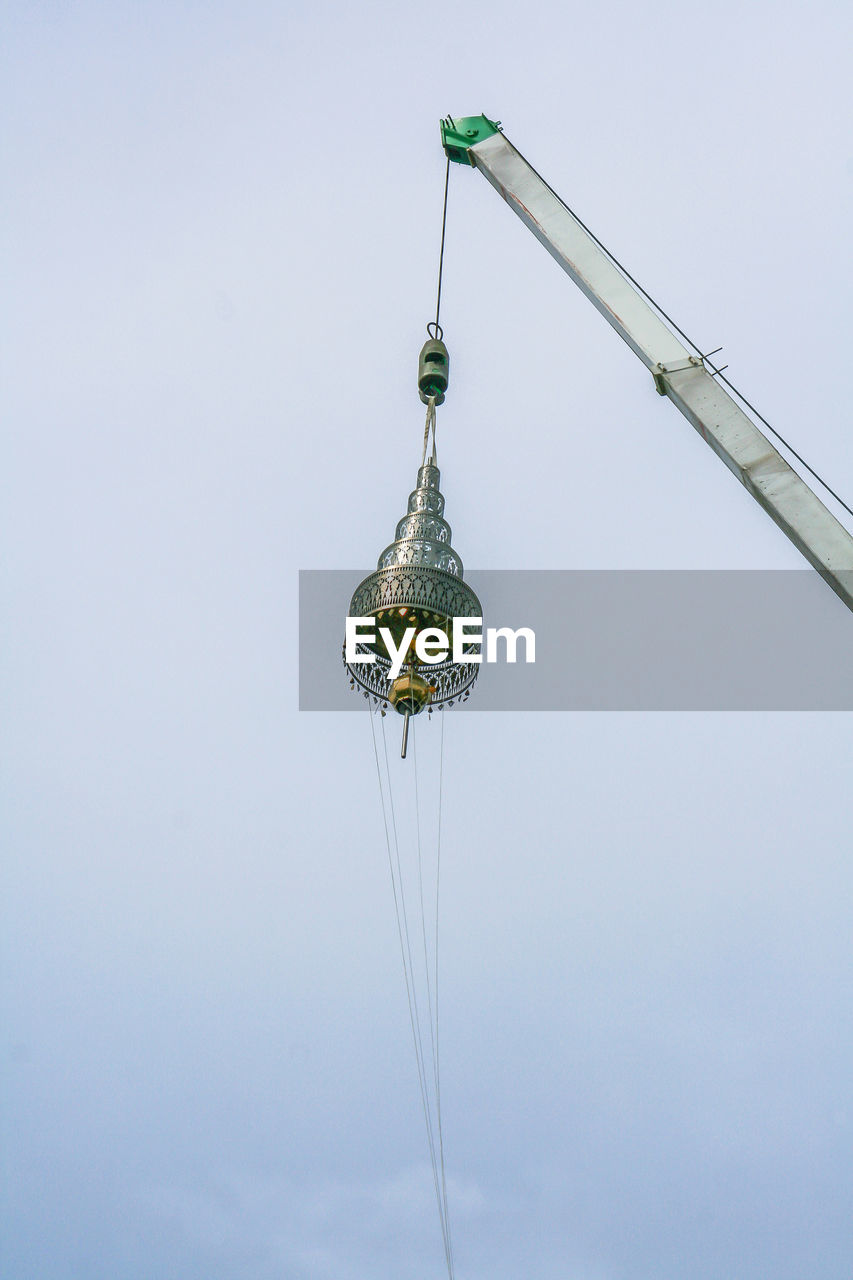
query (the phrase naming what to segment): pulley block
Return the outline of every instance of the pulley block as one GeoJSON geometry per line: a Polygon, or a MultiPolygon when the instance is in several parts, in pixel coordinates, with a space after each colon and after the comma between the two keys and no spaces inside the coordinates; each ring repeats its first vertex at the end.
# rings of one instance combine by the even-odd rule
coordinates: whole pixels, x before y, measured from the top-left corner
{"type": "Polygon", "coordinates": [[[424,344],[419,355],[418,384],[420,398],[426,405],[433,396],[436,405],[443,404],[448,386],[449,376],[449,355],[447,347],[441,339],[431,337],[424,344]]]}

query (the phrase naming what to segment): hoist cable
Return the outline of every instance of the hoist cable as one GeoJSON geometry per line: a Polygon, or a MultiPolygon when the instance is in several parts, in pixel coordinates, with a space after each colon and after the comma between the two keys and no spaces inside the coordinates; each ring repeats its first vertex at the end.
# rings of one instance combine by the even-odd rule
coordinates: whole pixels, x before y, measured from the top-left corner
{"type": "Polygon", "coordinates": [[[719,378],[811,475],[839,504],[849,514],[853,517],[853,509],[770,423],[732,383],[721,371],[728,366],[715,367],[707,358],[700,347],[682,330],[663,308],[643,287],[627,269],[542,176],[518,149],[505,138],[508,144],[539,179],[561,205],[582,228],[622,274],[655,309],[659,314],[709,366],[714,376],[719,378]]]}
{"type": "Polygon", "coordinates": [[[447,159],[442,221],[441,242],[440,249],[437,294],[435,325],[436,332],[434,336],[438,338],[442,338],[442,331],[439,322],[443,265],[445,242],[449,182],[450,160],[449,155],[447,159]]]}

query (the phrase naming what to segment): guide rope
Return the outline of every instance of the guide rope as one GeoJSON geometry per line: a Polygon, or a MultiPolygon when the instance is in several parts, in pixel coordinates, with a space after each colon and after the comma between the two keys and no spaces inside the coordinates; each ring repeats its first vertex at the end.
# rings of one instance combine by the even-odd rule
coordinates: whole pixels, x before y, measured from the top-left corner
{"type": "MultiPolygon", "coordinates": [[[[392,796],[390,786],[390,772],[388,779],[388,792],[392,818],[391,829],[389,827],[376,735],[373,725],[373,710],[368,703],[385,833],[398,933],[402,959],[411,1026],[418,1068],[419,1081],[427,1126],[429,1131],[429,1117],[424,1086],[425,1082],[422,1068],[421,1043],[415,996],[410,979],[411,963],[411,954],[405,905],[401,900],[403,892],[402,881],[395,875],[390,833],[393,829],[396,858],[399,864],[399,851],[392,796]]],[[[383,743],[385,747],[386,770],[388,762],[383,719],[383,743]]]]}
{"type": "Polygon", "coordinates": [[[452,1267],[453,1255],[448,1212],[446,1176],[442,1121],[440,1079],[439,1000],[439,919],[443,780],[444,738],[445,718],[443,712],[440,717],[441,723],[439,762],[438,813],[436,867],[434,965],[435,1053],[436,1104],[439,1140],[442,1190],[445,1209],[445,1218],[452,1267]]]}
{"type": "Polygon", "coordinates": [[[436,1125],[438,1136],[441,1183],[441,1193],[439,1209],[448,1257],[451,1280],[453,1275],[453,1254],[448,1209],[441,1109],[440,1074],[438,1047],[438,966],[441,811],[443,772],[444,715],[440,714],[441,724],[438,805],[438,821],[436,867],[435,925],[434,946],[434,977],[431,983],[426,930],[426,913],[424,905],[421,843],[417,745],[417,735],[412,725],[417,836],[418,871],[425,977],[430,1018],[430,1035],[433,1060],[434,1092],[436,1107],[436,1125]]]}
{"type": "Polygon", "coordinates": [[[454,1280],[454,1264],[448,1212],[446,1174],[440,1100],[438,998],[438,921],[441,802],[444,740],[442,723],[438,808],[439,821],[435,903],[436,907],[433,978],[430,977],[423,875],[423,859],[420,823],[420,790],[418,775],[416,734],[413,727],[413,747],[415,771],[415,830],[417,854],[418,893],[429,1026],[430,1072],[428,1067],[418,999],[419,980],[414,961],[392,784],[384,715],[382,721],[384,778],[374,721],[376,709],[368,702],[369,713],[397,927],[421,1099],[425,1122],[435,1195],[449,1280],[454,1280]]]}

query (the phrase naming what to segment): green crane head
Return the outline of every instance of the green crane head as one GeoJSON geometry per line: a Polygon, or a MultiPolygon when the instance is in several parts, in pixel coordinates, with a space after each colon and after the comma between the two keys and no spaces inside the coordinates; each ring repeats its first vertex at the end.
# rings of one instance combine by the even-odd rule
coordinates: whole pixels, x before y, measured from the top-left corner
{"type": "Polygon", "coordinates": [[[449,159],[454,162],[474,165],[468,151],[471,146],[498,132],[500,128],[500,121],[492,121],[482,114],[478,116],[455,119],[449,116],[440,122],[442,145],[449,159]]]}

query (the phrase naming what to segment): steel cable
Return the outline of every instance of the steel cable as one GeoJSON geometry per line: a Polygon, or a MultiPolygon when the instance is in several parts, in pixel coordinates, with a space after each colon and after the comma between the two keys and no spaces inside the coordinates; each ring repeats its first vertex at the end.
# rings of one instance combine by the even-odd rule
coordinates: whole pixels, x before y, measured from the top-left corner
{"type": "Polygon", "coordinates": [[[435,325],[437,339],[442,337],[442,332],[439,321],[443,267],[443,261],[445,245],[446,224],[449,184],[450,160],[449,155],[447,159],[443,208],[440,252],[435,325]]]}

